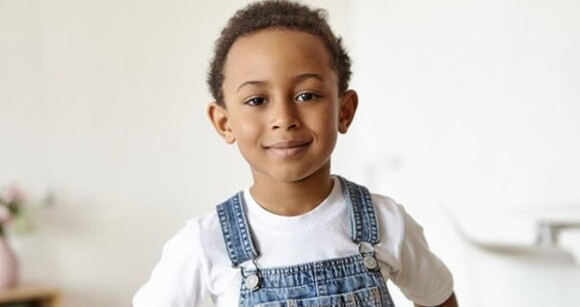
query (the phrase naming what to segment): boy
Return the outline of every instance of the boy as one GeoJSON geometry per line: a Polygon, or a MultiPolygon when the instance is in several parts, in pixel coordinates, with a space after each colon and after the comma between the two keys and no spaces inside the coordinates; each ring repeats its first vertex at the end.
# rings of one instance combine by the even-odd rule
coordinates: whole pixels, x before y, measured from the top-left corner
{"type": "Polygon", "coordinates": [[[133,306],[196,306],[210,295],[216,306],[261,306],[265,307],[302,306],[394,306],[385,283],[389,278],[418,306],[456,306],[451,275],[442,262],[429,251],[420,227],[407,215],[402,207],[387,197],[371,194],[363,187],[330,174],[331,154],[335,146],[338,132],[346,133],[354,117],[358,102],[356,91],[348,90],[351,62],[340,42],[331,31],[322,12],[296,3],[281,1],[266,1],[252,4],[236,13],[230,20],[217,42],[208,80],[215,102],[209,104],[208,114],[218,134],[229,144],[235,143],[252,170],[253,185],[219,205],[216,212],[194,219],[165,245],[161,261],[155,268],[149,281],[135,296],[133,306]]]}

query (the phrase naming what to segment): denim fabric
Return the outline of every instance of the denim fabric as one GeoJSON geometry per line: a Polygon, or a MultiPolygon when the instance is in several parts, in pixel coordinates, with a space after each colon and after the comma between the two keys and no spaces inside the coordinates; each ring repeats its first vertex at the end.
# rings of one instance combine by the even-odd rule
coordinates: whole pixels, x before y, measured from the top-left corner
{"type": "Polygon", "coordinates": [[[357,243],[366,242],[375,245],[380,241],[378,223],[372,202],[370,194],[367,188],[348,181],[340,176],[337,176],[340,181],[344,197],[349,204],[351,234],[353,241],[357,243]]]}
{"type": "Polygon", "coordinates": [[[218,215],[220,222],[222,232],[228,253],[233,266],[235,267],[244,262],[257,258],[259,254],[256,250],[244,210],[245,206],[243,195],[240,191],[239,193],[235,195],[225,202],[217,206],[218,215]]]}
{"type": "MultiPolygon", "coordinates": [[[[242,269],[242,276],[239,307],[374,307],[381,306],[390,307],[394,306],[383,277],[378,268],[365,266],[363,259],[374,258],[374,249],[347,257],[320,261],[292,266],[271,268],[242,269]],[[259,284],[255,287],[250,280],[259,278],[259,284]]],[[[255,261],[258,256],[258,252],[255,247],[245,212],[245,206],[242,193],[238,193],[227,201],[221,204],[217,208],[226,247],[233,267],[250,260],[255,261]]],[[[352,240],[356,243],[373,245],[379,242],[379,234],[378,223],[368,190],[339,176],[343,193],[349,207],[352,240]]]]}

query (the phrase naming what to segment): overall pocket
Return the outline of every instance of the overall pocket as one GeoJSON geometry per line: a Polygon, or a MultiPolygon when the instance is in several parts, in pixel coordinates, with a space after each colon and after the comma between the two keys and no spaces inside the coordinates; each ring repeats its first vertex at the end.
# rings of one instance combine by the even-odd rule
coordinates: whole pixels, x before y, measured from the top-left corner
{"type": "Polygon", "coordinates": [[[325,296],[302,299],[290,299],[281,301],[262,303],[255,305],[255,307],[382,307],[380,293],[378,287],[372,287],[347,293],[325,296]]]}

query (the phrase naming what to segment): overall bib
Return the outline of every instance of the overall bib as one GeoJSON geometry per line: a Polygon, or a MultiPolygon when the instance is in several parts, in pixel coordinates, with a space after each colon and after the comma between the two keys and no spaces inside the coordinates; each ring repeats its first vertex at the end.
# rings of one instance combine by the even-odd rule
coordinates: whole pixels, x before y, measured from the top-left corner
{"type": "Polygon", "coordinates": [[[352,241],[359,246],[359,253],[348,257],[332,259],[284,267],[268,268],[260,268],[255,260],[259,257],[245,211],[245,205],[242,191],[225,202],[216,206],[227,251],[233,267],[240,268],[242,275],[239,307],[394,307],[393,303],[375,257],[373,245],[379,243],[379,232],[378,223],[369,192],[366,188],[339,177],[343,194],[348,206],[352,241]],[[238,265],[251,260],[256,269],[246,269],[238,265]]]}

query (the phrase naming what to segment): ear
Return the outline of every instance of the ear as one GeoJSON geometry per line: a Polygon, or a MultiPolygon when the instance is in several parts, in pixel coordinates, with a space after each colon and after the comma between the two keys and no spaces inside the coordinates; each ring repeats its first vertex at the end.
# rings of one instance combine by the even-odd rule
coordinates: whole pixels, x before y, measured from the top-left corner
{"type": "Polygon", "coordinates": [[[229,124],[229,120],[227,110],[224,106],[222,106],[215,102],[211,102],[208,106],[208,110],[207,110],[209,118],[217,132],[226,142],[226,143],[231,144],[235,142],[235,137],[233,133],[229,124]]]}
{"type": "Polygon", "coordinates": [[[358,104],[358,96],[355,90],[348,90],[342,95],[341,100],[341,106],[339,112],[339,129],[338,129],[340,133],[345,134],[348,130],[348,129],[354,118],[358,104]]]}

